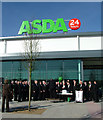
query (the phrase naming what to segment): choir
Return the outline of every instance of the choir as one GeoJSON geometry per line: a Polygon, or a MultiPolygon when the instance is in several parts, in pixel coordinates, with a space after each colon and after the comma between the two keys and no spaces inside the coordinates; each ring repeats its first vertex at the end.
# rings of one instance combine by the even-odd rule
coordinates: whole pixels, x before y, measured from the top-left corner
{"type": "MultiPolygon", "coordinates": [[[[40,81],[34,80],[36,81],[32,81],[31,90],[31,100],[35,101],[40,100],[45,100],[47,98],[60,98],[60,96],[58,94],[62,92],[62,90],[67,90],[68,93],[73,93],[73,95],[71,97],[71,101],[75,101],[75,92],[76,90],[81,91],[83,91],[83,101],[91,101],[93,100],[94,102],[98,102],[100,97],[100,93],[97,82],[95,81],[92,82],[90,81],[87,82],[86,80],[85,82],[79,81],[79,83],[75,80],[70,80],[56,81],[52,79],[48,81],[40,81]]],[[[11,91],[11,95],[10,99],[12,102],[12,100],[20,102],[24,101],[28,101],[29,99],[29,82],[27,81],[11,81],[10,87],[11,91]]]]}

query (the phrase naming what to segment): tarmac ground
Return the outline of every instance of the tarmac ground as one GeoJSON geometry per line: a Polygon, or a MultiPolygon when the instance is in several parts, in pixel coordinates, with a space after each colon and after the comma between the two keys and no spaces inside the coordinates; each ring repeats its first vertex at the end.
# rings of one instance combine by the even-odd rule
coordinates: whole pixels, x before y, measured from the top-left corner
{"type": "MultiPolygon", "coordinates": [[[[22,113],[18,112],[20,113],[16,113],[13,111],[20,109],[25,109],[23,108],[27,109],[28,107],[28,101],[23,102],[19,102],[15,101],[10,102],[10,112],[6,113],[8,112],[0,113],[2,119],[3,118],[78,118],[85,119],[98,118],[102,119],[103,117],[103,102],[101,101],[97,103],[95,103],[92,101],[82,103],[70,102],[65,102],[54,99],[54,101],[52,98],[51,100],[39,101],[31,101],[31,108],[37,110],[45,109],[44,110],[42,113],[38,114],[34,113],[30,114],[24,112],[22,113]]],[[[1,107],[1,99],[0,101],[0,109],[1,107]]]]}

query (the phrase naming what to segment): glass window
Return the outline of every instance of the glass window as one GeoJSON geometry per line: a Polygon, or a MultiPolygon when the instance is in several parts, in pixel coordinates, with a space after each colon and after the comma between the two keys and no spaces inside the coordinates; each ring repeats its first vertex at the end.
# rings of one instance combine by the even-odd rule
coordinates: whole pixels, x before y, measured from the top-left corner
{"type": "MultiPolygon", "coordinates": [[[[32,80],[43,80],[58,79],[61,75],[63,78],[64,79],[78,79],[78,75],[80,71],[80,75],[81,73],[81,68],[80,70],[78,73],[78,63],[82,61],[76,60],[39,60],[35,62],[34,67],[32,73],[32,80]]],[[[17,80],[24,79],[28,79],[28,63],[25,61],[6,61],[8,62],[3,62],[3,67],[2,72],[3,72],[2,76],[5,78],[10,79],[19,79],[17,80]]]]}

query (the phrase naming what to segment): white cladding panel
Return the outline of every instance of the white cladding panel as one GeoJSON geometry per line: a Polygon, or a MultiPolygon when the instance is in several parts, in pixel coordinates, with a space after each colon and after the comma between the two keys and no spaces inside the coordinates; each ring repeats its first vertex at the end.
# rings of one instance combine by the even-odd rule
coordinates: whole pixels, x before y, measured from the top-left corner
{"type": "MultiPolygon", "coordinates": [[[[69,37],[71,38],[67,37],[69,38],[54,38],[44,39],[40,39],[40,42],[41,52],[45,52],[58,51],[74,51],[78,50],[78,39],[77,39],[78,37],[69,37]]],[[[80,50],[99,50],[103,49],[102,45],[103,41],[103,39],[100,37],[79,37],[80,42],[80,50]]],[[[23,52],[24,50],[24,46],[23,48],[24,41],[22,40],[18,40],[14,41],[7,41],[6,53],[16,53],[23,52]]],[[[4,53],[2,54],[4,54],[5,50],[5,43],[4,41],[0,41],[0,54],[4,53]]]]}
{"type": "Polygon", "coordinates": [[[101,38],[101,49],[103,49],[103,35],[101,38]]]}
{"type": "Polygon", "coordinates": [[[41,47],[41,51],[43,52],[47,52],[50,51],[48,52],[53,51],[71,51],[78,50],[78,42],[76,37],[74,38],[62,38],[48,39],[40,40],[41,47]]]}
{"type": "Polygon", "coordinates": [[[1,41],[0,44],[0,54],[4,53],[5,49],[4,50],[5,46],[4,41],[1,41]]]}
{"type": "Polygon", "coordinates": [[[20,41],[7,41],[7,53],[16,53],[23,52],[23,48],[24,50],[23,46],[23,42],[25,41],[20,40],[22,41],[18,40],[20,41]]]}
{"type": "MultiPolygon", "coordinates": [[[[67,51],[78,50],[78,42],[76,37],[74,38],[61,38],[57,39],[59,38],[49,39],[43,39],[39,40],[41,51],[42,52],[58,51],[67,51]]],[[[23,52],[24,50],[24,46],[23,48],[24,41],[8,41],[7,44],[7,53],[14,53],[23,52]]]]}
{"type": "Polygon", "coordinates": [[[101,39],[102,41],[101,37],[80,37],[80,50],[100,50],[101,48],[101,39]]]}

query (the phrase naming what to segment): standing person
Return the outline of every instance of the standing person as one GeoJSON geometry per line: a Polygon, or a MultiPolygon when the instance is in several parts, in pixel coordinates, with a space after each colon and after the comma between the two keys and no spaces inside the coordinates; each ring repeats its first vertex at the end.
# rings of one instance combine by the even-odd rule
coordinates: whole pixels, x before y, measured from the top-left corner
{"type": "Polygon", "coordinates": [[[56,91],[55,90],[55,82],[52,78],[49,82],[49,86],[50,94],[50,98],[55,98],[56,91]]]}
{"type": "Polygon", "coordinates": [[[45,81],[43,81],[42,89],[43,93],[43,96],[42,98],[44,101],[47,96],[47,85],[45,81]]]}
{"type": "Polygon", "coordinates": [[[99,102],[98,93],[98,86],[96,81],[94,81],[93,90],[93,98],[94,102],[99,102]]]}
{"type": "Polygon", "coordinates": [[[33,101],[39,100],[38,99],[38,95],[39,91],[38,82],[39,81],[35,80],[33,86],[33,101]]]}
{"type": "Polygon", "coordinates": [[[90,80],[89,83],[89,88],[88,92],[89,100],[90,102],[93,98],[93,86],[90,80]]]}
{"type": "Polygon", "coordinates": [[[69,81],[67,81],[66,91],[67,90],[70,94],[72,90],[71,85],[69,81]]]}
{"type": "Polygon", "coordinates": [[[57,81],[56,84],[56,98],[60,98],[59,97],[58,93],[60,93],[60,88],[59,81],[57,81]]]}
{"type": "Polygon", "coordinates": [[[84,83],[84,98],[87,102],[88,100],[88,86],[86,80],[84,83]]]}
{"type": "Polygon", "coordinates": [[[26,99],[28,102],[29,98],[29,85],[27,80],[25,84],[26,84],[26,99]]]}
{"type": "Polygon", "coordinates": [[[60,94],[62,92],[62,88],[63,84],[62,81],[58,84],[60,85],[59,88],[60,94]]]}
{"type": "Polygon", "coordinates": [[[28,95],[27,89],[28,85],[27,87],[27,81],[23,81],[22,84],[22,100],[25,101],[27,100],[27,93],[28,95]]]}
{"type": "Polygon", "coordinates": [[[73,92],[72,101],[75,101],[75,91],[77,90],[78,86],[76,80],[73,80],[72,92],[71,90],[72,94],[73,92]]]}
{"type": "Polygon", "coordinates": [[[83,103],[84,101],[84,84],[80,79],[79,86],[79,90],[82,91],[83,91],[83,103]]]}
{"type": "Polygon", "coordinates": [[[10,97],[10,101],[12,101],[14,92],[14,81],[11,81],[10,88],[11,93],[10,97]]]}
{"type": "Polygon", "coordinates": [[[46,87],[46,98],[50,98],[50,94],[49,87],[49,82],[45,81],[46,87]]]}
{"type": "MultiPolygon", "coordinates": [[[[62,87],[62,91],[65,90],[66,90],[67,86],[66,82],[65,81],[64,79],[63,82],[62,87]]],[[[66,101],[67,99],[67,97],[65,96],[61,96],[60,100],[61,99],[63,99],[63,101],[66,101]]]]}
{"type": "Polygon", "coordinates": [[[84,85],[82,81],[80,79],[79,86],[79,90],[84,92],[84,85]]]}
{"type": "Polygon", "coordinates": [[[22,96],[23,88],[22,81],[18,81],[18,102],[21,102],[22,100],[22,96]]]}
{"type": "Polygon", "coordinates": [[[2,98],[3,96],[2,108],[2,112],[4,112],[5,106],[5,99],[6,101],[6,112],[9,112],[9,107],[10,93],[10,85],[8,84],[8,80],[3,81],[5,82],[3,86],[3,91],[2,98]]]}
{"type": "Polygon", "coordinates": [[[43,93],[42,86],[42,82],[40,80],[39,84],[38,88],[39,86],[39,90],[38,99],[41,100],[42,100],[43,93]]]}
{"type": "Polygon", "coordinates": [[[66,85],[65,80],[63,80],[62,85],[62,90],[66,90],[66,85]]]}
{"type": "Polygon", "coordinates": [[[18,89],[17,81],[15,81],[14,86],[14,101],[17,101],[18,89]]]}

